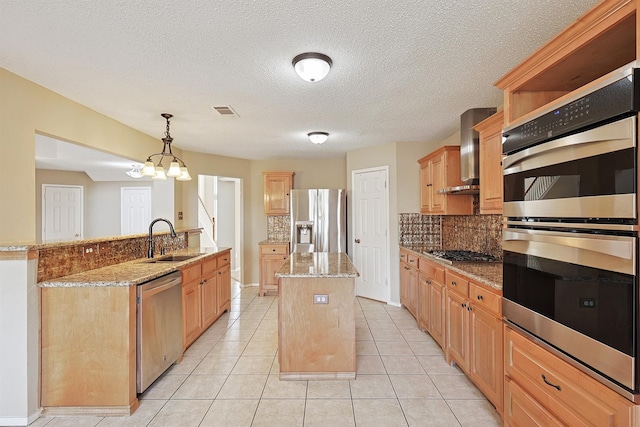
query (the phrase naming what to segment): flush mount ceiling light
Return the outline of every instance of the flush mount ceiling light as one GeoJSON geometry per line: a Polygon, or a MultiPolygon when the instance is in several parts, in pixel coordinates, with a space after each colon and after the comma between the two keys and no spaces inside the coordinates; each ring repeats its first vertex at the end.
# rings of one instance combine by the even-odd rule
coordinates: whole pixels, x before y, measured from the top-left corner
{"type": "Polygon", "coordinates": [[[332,64],[332,59],[325,54],[309,52],[300,54],[293,58],[292,63],[297,74],[305,81],[314,82],[322,80],[328,74],[332,64]]]}
{"type": "Polygon", "coordinates": [[[322,144],[327,141],[329,133],[325,132],[311,132],[307,134],[309,138],[310,141],[315,144],[322,144]]]}
{"type": "Polygon", "coordinates": [[[149,176],[153,179],[160,180],[165,180],[169,177],[174,177],[180,181],[189,181],[191,178],[185,163],[172,153],[171,144],[173,139],[170,135],[170,120],[173,116],[167,113],[162,113],[161,116],[166,119],[166,129],[165,136],[162,140],[164,145],[161,153],[152,154],[147,159],[141,172],[145,176],[149,176]],[[162,163],[166,156],[171,158],[168,171],[165,172],[164,167],[162,163]],[[152,157],[160,156],[158,163],[154,164],[152,157]]]}
{"type": "Polygon", "coordinates": [[[132,170],[126,172],[127,175],[132,178],[140,178],[144,176],[141,171],[142,165],[138,164],[133,164],[132,166],[132,170]]]}

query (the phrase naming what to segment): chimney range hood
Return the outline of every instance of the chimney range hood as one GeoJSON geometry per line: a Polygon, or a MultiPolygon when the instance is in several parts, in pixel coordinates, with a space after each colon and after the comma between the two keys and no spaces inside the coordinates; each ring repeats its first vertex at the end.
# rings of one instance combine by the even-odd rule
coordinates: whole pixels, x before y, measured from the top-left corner
{"type": "Polygon", "coordinates": [[[498,110],[494,107],[488,108],[476,108],[465,111],[461,116],[460,120],[461,124],[461,144],[460,142],[461,180],[466,184],[460,186],[448,187],[438,190],[438,193],[449,194],[458,194],[462,195],[469,194],[479,194],[479,133],[472,128],[478,123],[492,115],[498,110]]]}

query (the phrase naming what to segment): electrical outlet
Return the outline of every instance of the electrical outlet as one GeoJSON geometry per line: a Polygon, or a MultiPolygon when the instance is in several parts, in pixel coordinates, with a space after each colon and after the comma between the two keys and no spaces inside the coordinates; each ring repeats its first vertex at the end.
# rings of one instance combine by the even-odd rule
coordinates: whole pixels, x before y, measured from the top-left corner
{"type": "Polygon", "coordinates": [[[328,304],[328,301],[329,299],[327,294],[314,294],[313,299],[313,303],[316,304],[328,304]]]}

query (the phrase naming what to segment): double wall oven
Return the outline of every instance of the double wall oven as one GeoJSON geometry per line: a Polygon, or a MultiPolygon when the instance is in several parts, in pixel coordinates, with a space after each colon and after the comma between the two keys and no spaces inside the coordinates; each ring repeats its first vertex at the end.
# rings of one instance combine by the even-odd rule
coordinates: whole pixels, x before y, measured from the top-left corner
{"type": "Polygon", "coordinates": [[[506,321],[566,360],[631,400],[640,401],[639,315],[640,307],[638,283],[638,150],[637,137],[640,70],[629,66],[615,71],[556,103],[523,123],[516,123],[503,131],[504,204],[505,228],[503,232],[504,268],[503,291],[503,312],[506,321]]]}

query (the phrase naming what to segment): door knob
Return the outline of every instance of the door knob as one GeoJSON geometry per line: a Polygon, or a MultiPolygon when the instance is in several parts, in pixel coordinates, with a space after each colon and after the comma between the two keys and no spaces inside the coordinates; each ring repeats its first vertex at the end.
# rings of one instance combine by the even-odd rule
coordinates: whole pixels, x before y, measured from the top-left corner
{"type": "Polygon", "coordinates": [[[355,243],[360,243],[360,239],[355,239],[355,243]]]}

